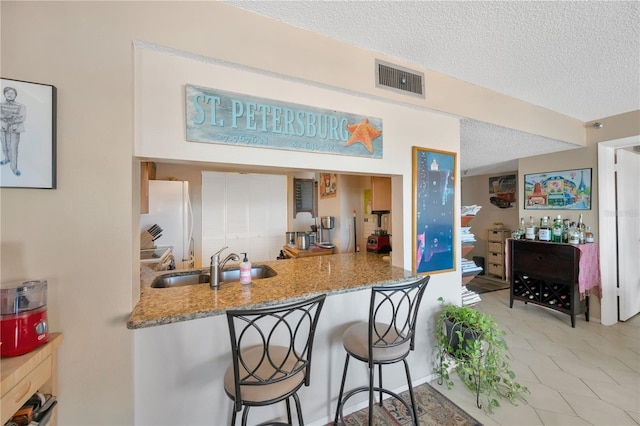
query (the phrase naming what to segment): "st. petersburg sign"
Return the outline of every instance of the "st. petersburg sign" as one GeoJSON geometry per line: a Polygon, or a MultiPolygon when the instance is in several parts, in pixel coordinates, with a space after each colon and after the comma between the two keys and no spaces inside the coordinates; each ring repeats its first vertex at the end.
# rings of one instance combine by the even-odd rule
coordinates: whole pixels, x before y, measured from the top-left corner
{"type": "Polygon", "coordinates": [[[186,137],[188,141],[291,150],[330,154],[382,158],[383,145],[382,119],[260,98],[190,85],[186,85],[186,137]]]}

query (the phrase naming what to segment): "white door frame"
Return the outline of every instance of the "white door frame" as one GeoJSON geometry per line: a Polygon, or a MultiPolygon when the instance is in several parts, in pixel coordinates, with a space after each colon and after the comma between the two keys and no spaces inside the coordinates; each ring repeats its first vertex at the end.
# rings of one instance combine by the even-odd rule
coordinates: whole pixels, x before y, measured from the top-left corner
{"type": "Polygon", "coordinates": [[[601,324],[606,325],[612,325],[618,323],[617,290],[617,247],[615,197],[616,192],[615,181],[615,150],[626,147],[640,145],[640,134],[631,137],[598,143],[598,169],[599,243],[602,286],[601,315],[601,324]]]}

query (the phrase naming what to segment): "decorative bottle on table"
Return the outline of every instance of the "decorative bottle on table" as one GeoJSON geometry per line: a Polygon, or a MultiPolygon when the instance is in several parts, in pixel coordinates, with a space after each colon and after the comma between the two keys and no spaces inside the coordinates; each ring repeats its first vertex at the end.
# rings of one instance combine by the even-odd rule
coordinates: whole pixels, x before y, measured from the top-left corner
{"type": "Polygon", "coordinates": [[[580,245],[585,243],[585,232],[586,228],[584,223],[583,220],[583,215],[581,214],[580,213],[577,227],[578,229],[579,241],[580,245]]]}
{"type": "Polygon", "coordinates": [[[247,253],[241,253],[244,254],[244,258],[241,264],[240,265],[240,280],[241,284],[250,284],[251,282],[251,264],[248,260],[247,255],[247,253]]]}
{"type": "Polygon", "coordinates": [[[563,236],[564,228],[563,223],[561,217],[561,215],[557,215],[552,227],[551,237],[551,241],[557,243],[562,243],[563,241],[563,236]]]}
{"type": "Polygon", "coordinates": [[[535,223],[533,217],[534,216],[530,216],[530,220],[525,229],[525,238],[528,240],[535,240],[536,236],[535,229],[535,223]]]}
{"type": "Polygon", "coordinates": [[[545,216],[541,218],[541,221],[540,228],[538,232],[538,236],[540,241],[544,241],[549,242],[551,239],[551,232],[548,223],[548,218],[549,217],[545,216]]]}
{"type": "Polygon", "coordinates": [[[585,236],[585,243],[593,243],[594,241],[594,236],[592,231],[591,230],[590,226],[588,226],[586,227],[585,236]]]}

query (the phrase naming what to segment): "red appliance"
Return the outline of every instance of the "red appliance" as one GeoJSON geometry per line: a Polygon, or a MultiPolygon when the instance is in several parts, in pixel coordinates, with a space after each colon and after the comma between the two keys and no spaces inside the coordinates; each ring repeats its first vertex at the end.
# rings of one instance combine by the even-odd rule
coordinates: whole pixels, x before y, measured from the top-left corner
{"type": "Polygon", "coordinates": [[[0,349],[0,356],[16,356],[25,354],[35,349],[39,346],[47,342],[49,338],[46,303],[47,293],[47,281],[29,281],[27,282],[19,282],[0,288],[0,338],[2,342],[0,349]]]}
{"type": "Polygon", "coordinates": [[[374,233],[367,238],[367,252],[382,253],[391,253],[390,236],[387,232],[388,214],[391,212],[387,211],[378,210],[371,213],[377,216],[377,220],[376,229],[374,229],[374,233]]]}
{"type": "Polygon", "coordinates": [[[388,253],[391,251],[390,238],[389,234],[378,234],[380,233],[371,235],[367,239],[367,251],[377,253],[388,253]]]}

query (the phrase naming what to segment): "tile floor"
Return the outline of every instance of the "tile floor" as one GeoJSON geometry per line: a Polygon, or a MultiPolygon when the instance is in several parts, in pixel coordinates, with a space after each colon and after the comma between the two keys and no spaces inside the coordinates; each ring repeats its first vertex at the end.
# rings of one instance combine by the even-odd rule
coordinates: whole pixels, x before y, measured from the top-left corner
{"type": "Polygon", "coordinates": [[[432,382],[436,388],[485,425],[604,425],[608,426],[629,425],[640,426],[640,315],[612,326],[603,326],[595,322],[586,322],[583,314],[576,318],[576,328],[571,328],[569,316],[537,306],[514,301],[513,309],[509,309],[509,290],[481,294],[482,301],[475,307],[493,315],[499,324],[507,333],[507,340],[512,358],[512,366],[518,382],[528,387],[532,393],[527,398],[527,402],[515,407],[505,400],[493,414],[488,414],[475,406],[475,395],[469,392],[458,380],[451,391],[432,382]]]}

